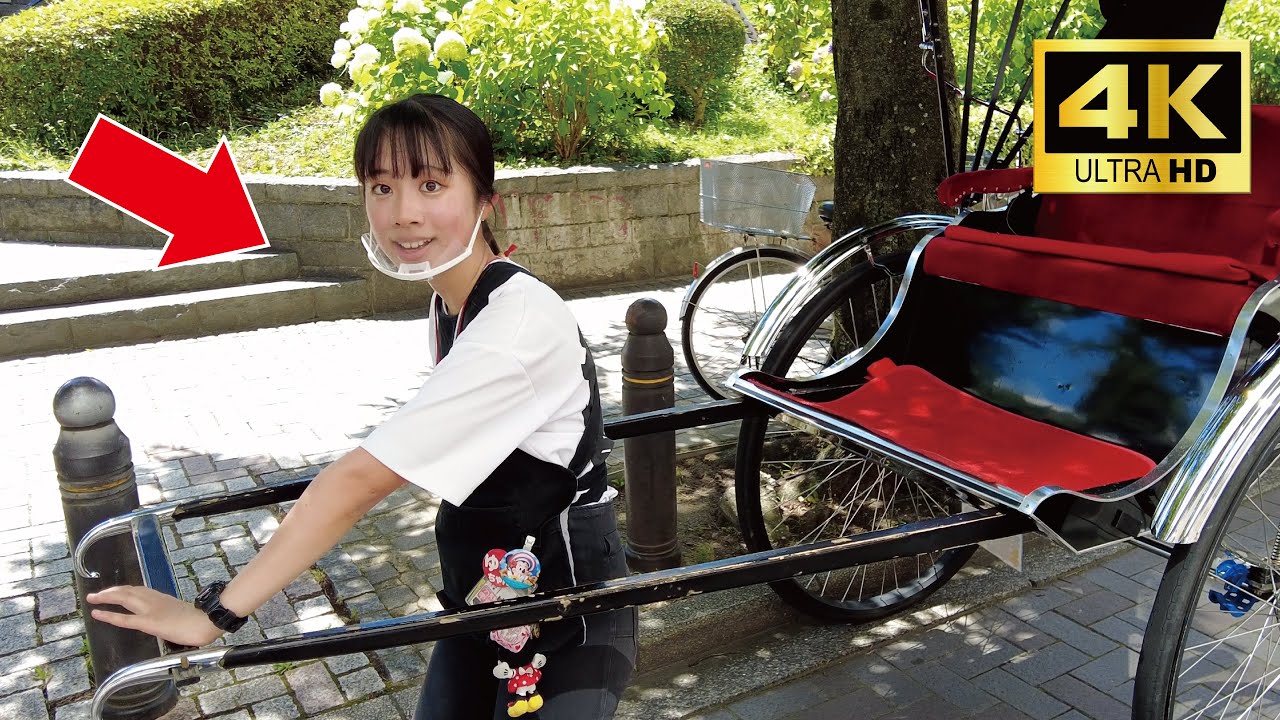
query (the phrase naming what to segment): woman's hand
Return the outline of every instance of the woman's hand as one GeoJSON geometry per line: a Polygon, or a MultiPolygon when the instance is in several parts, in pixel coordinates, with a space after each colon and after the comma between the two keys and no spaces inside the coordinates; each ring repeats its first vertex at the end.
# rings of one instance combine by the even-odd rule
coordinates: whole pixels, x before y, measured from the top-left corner
{"type": "Polygon", "coordinates": [[[223,633],[209,619],[206,615],[191,604],[150,588],[135,586],[116,586],[85,596],[88,603],[121,606],[133,614],[128,614],[98,609],[92,610],[92,618],[119,627],[138,630],[176,644],[192,646],[203,646],[218,638],[223,633]]]}

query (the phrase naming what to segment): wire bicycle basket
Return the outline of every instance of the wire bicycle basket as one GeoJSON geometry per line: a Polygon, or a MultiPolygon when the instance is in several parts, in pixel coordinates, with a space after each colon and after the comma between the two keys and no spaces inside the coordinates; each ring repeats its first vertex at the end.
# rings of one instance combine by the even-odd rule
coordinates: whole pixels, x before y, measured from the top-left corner
{"type": "Polygon", "coordinates": [[[746,164],[704,159],[700,163],[700,219],[702,223],[732,231],[755,235],[809,239],[803,228],[817,189],[809,175],[746,164]]]}

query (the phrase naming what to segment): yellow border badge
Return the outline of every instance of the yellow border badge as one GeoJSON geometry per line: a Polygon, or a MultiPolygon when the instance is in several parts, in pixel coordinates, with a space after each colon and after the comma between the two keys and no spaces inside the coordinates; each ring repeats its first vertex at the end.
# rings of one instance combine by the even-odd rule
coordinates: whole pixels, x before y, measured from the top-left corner
{"type": "Polygon", "coordinates": [[[1249,44],[1243,40],[1036,40],[1034,44],[1034,141],[1035,191],[1054,193],[1246,193],[1250,191],[1250,149],[1249,44]]]}

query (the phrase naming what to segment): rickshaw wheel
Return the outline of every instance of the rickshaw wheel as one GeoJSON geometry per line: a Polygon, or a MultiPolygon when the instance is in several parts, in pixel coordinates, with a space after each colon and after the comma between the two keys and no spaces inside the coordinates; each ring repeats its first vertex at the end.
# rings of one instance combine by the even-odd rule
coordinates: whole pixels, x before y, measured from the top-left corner
{"type": "MultiPolygon", "coordinates": [[[[815,428],[758,417],[744,420],[740,429],[736,470],[736,496],[739,524],[749,551],[763,551],[889,528],[924,519],[951,516],[961,511],[960,499],[949,487],[921,476],[815,428]]],[[[897,253],[846,271],[811,300],[788,325],[760,367],[773,375],[808,376],[868,340],[887,314],[906,265],[908,253],[897,253]]],[[[897,612],[940,588],[972,555],[976,547],[965,547],[798,577],[770,584],[787,603],[814,617],[839,622],[867,622],[897,612]]]]}
{"type": "Polygon", "coordinates": [[[1147,625],[1135,681],[1133,718],[1147,720],[1178,718],[1247,718],[1280,716],[1280,610],[1275,592],[1280,582],[1280,501],[1275,474],[1267,472],[1280,455],[1280,418],[1273,418],[1208,518],[1198,542],[1177,546],[1169,558],[1147,625]]]}

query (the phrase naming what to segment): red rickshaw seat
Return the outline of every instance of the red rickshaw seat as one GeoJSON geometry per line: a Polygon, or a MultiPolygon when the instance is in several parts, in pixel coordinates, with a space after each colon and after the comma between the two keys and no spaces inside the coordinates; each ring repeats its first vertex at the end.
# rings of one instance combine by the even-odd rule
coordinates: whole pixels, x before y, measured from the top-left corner
{"type": "Polygon", "coordinates": [[[743,378],[767,393],[783,397],[858,426],[886,440],[989,483],[1003,486],[1024,495],[1046,485],[1081,491],[1136,479],[1154,467],[1154,461],[1132,450],[1020,416],[990,404],[945,383],[919,367],[897,365],[885,358],[868,366],[869,381],[842,397],[825,401],[809,400],[771,386],[769,376],[752,373],[743,378]]]}

